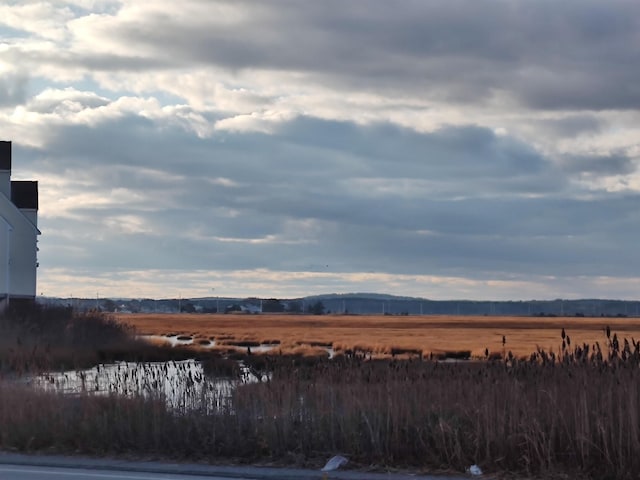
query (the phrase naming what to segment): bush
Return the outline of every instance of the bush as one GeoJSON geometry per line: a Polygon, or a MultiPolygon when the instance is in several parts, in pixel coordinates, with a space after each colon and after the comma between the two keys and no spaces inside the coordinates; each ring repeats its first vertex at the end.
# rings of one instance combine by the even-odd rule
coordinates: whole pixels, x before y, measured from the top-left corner
{"type": "Polygon", "coordinates": [[[135,350],[135,346],[142,346],[142,342],[136,342],[133,328],[116,321],[114,317],[97,312],[75,314],[71,308],[55,306],[44,306],[32,303],[26,307],[23,303],[19,309],[12,308],[0,315],[0,370],[20,372],[85,367],[110,359],[115,353],[135,350]]]}

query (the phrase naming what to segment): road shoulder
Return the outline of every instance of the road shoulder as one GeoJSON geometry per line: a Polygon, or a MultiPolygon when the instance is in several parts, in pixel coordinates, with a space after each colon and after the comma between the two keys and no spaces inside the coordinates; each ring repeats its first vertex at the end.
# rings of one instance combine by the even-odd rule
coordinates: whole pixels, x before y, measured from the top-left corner
{"type": "Polygon", "coordinates": [[[328,479],[345,480],[461,480],[470,478],[465,476],[442,476],[390,473],[378,473],[354,471],[343,471],[323,472],[318,470],[291,468],[210,465],[187,463],[178,463],[147,461],[132,461],[108,458],[94,458],[79,456],[24,454],[0,452],[0,464],[93,469],[155,473],[159,474],[164,473],[200,476],[215,476],[229,478],[249,478],[257,480],[320,480],[328,479]]]}

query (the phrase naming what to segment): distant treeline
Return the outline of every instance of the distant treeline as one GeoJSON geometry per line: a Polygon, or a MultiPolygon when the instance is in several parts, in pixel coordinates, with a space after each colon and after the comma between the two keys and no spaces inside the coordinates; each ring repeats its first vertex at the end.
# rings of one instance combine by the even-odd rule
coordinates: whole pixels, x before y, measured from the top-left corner
{"type": "Polygon", "coordinates": [[[293,313],[338,314],[426,315],[550,316],[607,317],[640,316],[640,301],[589,299],[574,300],[508,301],[476,301],[454,300],[443,301],[381,295],[348,295],[326,295],[291,299],[227,298],[127,299],[97,298],[90,299],[74,298],[41,298],[40,301],[49,304],[70,306],[79,310],[99,309],[103,311],[113,312],[118,311],[136,313],[140,312],[227,313],[242,311],[249,313],[293,313]]]}

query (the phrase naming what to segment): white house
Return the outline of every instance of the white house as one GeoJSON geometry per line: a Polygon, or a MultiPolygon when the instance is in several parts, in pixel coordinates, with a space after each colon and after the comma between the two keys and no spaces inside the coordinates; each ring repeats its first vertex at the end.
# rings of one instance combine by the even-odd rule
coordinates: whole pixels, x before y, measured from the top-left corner
{"type": "Polygon", "coordinates": [[[38,193],[38,185],[36,181],[11,181],[11,142],[5,141],[0,141],[0,309],[6,308],[12,300],[34,300],[36,295],[37,243],[37,237],[40,233],[37,227],[38,193]]]}

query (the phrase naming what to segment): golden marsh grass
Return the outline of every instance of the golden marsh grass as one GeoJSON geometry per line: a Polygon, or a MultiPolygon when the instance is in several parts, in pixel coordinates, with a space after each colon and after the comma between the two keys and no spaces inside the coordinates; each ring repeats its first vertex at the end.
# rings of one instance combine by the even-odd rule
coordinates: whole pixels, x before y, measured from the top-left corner
{"type": "Polygon", "coordinates": [[[304,345],[332,345],[337,352],[355,348],[387,356],[394,350],[421,350],[424,355],[455,351],[471,351],[473,356],[482,357],[487,349],[492,353],[503,353],[502,341],[505,336],[504,352],[510,351],[517,356],[525,356],[539,348],[556,352],[561,342],[560,332],[564,327],[573,344],[602,342],[605,337],[604,331],[607,326],[625,337],[640,339],[640,318],[599,318],[555,317],[551,318],[484,316],[425,316],[277,315],[155,314],[127,314],[116,317],[122,322],[134,327],[139,333],[151,335],[184,334],[215,338],[218,343],[231,344],[241,342],[280,343],[278,350],[286,352],[304,345]]]}

